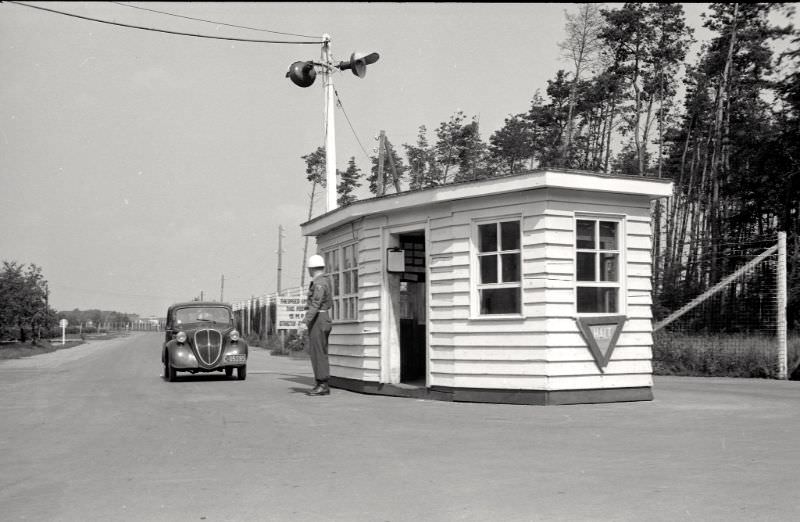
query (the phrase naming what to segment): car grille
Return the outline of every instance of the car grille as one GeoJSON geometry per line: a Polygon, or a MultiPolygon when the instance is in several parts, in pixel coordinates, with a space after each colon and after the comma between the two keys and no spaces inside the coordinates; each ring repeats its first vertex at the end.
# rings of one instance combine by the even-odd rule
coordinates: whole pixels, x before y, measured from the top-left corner
{"type": "Polygon", "coordinates": [[[201,363],[208,365],[216,363],[221,355],[222,347],[222,335],[218,330],[198,330],[194,337],[196,350],[201,363]]]}

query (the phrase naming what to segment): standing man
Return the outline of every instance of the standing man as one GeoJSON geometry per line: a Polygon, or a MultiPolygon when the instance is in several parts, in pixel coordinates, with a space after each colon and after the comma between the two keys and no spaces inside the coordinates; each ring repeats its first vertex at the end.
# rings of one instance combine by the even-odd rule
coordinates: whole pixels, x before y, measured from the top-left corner
{"type": "Polygon", "coordinates": [[[332,325],[329,311],[332,305],[332,288],[330,279],[324,275],[325,265],[323,257],[319,255],[312,255],[308,261],[308,270],[312,279],[310,283],[307,298],[306,314],[302,324],[304,328],[308,330],[309,350],[316,386],[307,394],[313,396],[330,395],[328,383],[329,375],[328,346],[328,340],[332,325]]]}

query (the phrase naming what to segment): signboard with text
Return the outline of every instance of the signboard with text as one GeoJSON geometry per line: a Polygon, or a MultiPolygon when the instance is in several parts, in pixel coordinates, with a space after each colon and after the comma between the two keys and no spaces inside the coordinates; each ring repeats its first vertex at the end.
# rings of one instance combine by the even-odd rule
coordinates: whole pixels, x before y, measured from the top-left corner
{"type": "Polygon", "coordinates": [[[305,300],[301,297],[278,297],[276,309],[276,326],[278,330],[296,330],[305,316],[305,300]]]}

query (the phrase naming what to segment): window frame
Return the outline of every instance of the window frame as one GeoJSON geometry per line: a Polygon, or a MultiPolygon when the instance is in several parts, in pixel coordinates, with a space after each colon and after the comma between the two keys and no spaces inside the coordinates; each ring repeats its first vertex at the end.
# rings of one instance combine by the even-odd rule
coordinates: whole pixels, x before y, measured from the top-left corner
{"type": "Polygon", "coordinates": [[[627,284],[626,257],[626,248],[625,215],[619,214],[587,213],[575,213],[573,221],[573,239],[572,243],[573,259],[573,298],[575,317],[603,317],[627,314],[626,288],[627,284]],[[578,312],[578,291],[578,287],[599,288],[617,288],[617,310],[610,312],[578,312]],[[595,281],[578,281],[578,252],[592,252],[595,256],[594,263],[595,281]],[[603,221],[617,223],[617,249],[600,249],[599,223],[603,221]],[[612,253],[617,254],[617,281],[600,281],[600,257],[601,253],[612,253]],[[595,248],[591,249],[578,248],[577,244],[578,236],[578,221],[594,221],[595,248]]]}
{"type": "Polygon", "coordinates": [[[359,270],[358,259],[358,241],[353,241],[322,250],[321,254],[326,261],[325,275],[331,278],[333,294],[332,296],[333,308],[331,319],[333,323],[360,322],[358,274],[359,270]],[[345,276],[348,272],[356,275],[355,292],[345,292],[345,276]],[[345,268],[345,252],[346,248],[352,248],[353,255],[351,267],[345,268]],[[336,272],[330,271],[333,264],[328,261],[335,259],[336,267],[336,272]],[[353,312],[345,317],[344,312],[349,309],[353,312]],[[349,300],[351,304],[351,308],[345,305],[349,300]]]}
{"type": "MultiPolygon", "coordinates": [[[[487,320],[520,319],[525,316],[523,278],[524,228],[523,230],[524,219],[521,213],[473,219],[471,224],[470,247],[470,320],[487,320]],[[481,269],[480,258],[488,254],[497,256],[516,253],[519,257],[518,264],[519,280],[513,282],[481,283],[481,269]],[[494,224],[499,227],[499,223],[515,221],[519,224],[519,248],[511,250],[501,250],[501,233],[497,238],[497,250],[490,253],[480,253],[480,225],[494,224]],[[481,290],[488,289],[502,289],[505,288],[516,288],[518,292],[519,304],[519,313],[487,314],[481,314],[481,290]]],[[[502,259],[498,263],[498,279],[502,279],[502,259]]]]}

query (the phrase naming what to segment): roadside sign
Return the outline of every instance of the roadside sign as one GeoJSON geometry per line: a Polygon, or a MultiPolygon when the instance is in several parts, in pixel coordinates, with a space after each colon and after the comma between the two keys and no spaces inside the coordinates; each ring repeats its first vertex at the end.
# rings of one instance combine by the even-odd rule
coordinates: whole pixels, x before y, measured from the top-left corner
{"type": "Polygon", "coordinates": [[[67,319],[62,318],[59,322],[59,324],[62,330],[62,343],[60,344],[64,345],[65,343],[65,331],[68,324],[68,323],[67,319]]]}
{"type": "Polygon", "coordinates": [[[279,296],[277,299],[276,316],[277,330],[296,330],[305,316],[305,305],[302,297],[285,297],[279,296]]]}

